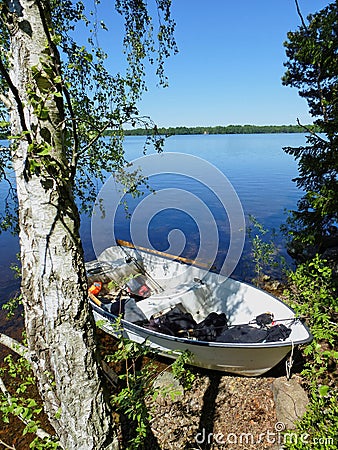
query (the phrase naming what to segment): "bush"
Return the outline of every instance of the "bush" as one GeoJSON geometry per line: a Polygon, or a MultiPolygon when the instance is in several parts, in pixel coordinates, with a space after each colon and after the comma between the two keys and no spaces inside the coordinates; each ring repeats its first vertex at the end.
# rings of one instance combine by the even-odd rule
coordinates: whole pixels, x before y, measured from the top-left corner
{"type": "Polygon", "coordinates": [[[301,437],[307,435],[306,444],[302,438],[285,444],[285,448],[294,450],[303,449],[325,450],[337,448],[338,424],[338,390],[336,384],[338,353],[337,349],[338,333],[337,319],[338,313],[338,306],[334,274],[328,263],[317,255],[314,259],[298,266],[295,272],[289,273],[289,288],[285,293],[291,306],[299,316],[306,318],[314,338],[312,343],[306,347],[304,351],[307,361],[302,373],[309,392],[310,402],[307,412],[297,426],[297,431],[301,437]]]}

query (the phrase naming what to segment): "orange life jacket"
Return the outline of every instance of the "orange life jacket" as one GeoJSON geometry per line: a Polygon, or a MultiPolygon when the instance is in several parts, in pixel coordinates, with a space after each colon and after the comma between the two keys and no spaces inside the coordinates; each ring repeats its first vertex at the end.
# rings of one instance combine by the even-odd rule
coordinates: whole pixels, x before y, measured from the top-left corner
{"type": "Polygon", "coordinates": [[[96,295],[101,291],[102,286],[102,282],[99,281],[95,281],[89,288],[88,290],[91,294],[96,295]]]}

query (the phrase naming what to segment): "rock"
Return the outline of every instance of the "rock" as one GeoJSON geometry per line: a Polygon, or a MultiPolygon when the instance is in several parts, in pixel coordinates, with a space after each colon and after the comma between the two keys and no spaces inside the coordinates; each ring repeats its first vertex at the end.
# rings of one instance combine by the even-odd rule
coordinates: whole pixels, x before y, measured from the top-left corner
{"type": "Polygon", "coordinates": [[[159,376],[157,376],[154,382],[154,388],[165,391],[173,400],[178,400],[184,393],[184,388],[174,376],[171,372],[167,371],[163,371],[159,376]]]}
{"type": "Polygon", "coordinates": [[[309,401],[306,393],[299,383],[294,379],[287,380],[284,376],[279,378],[275,379],[272,385],[272,391],[274,396],[277,420],[279,424],[284,424],[285,429],[294,429],[296,421],[301,419],[305,413],[309,401]]]}

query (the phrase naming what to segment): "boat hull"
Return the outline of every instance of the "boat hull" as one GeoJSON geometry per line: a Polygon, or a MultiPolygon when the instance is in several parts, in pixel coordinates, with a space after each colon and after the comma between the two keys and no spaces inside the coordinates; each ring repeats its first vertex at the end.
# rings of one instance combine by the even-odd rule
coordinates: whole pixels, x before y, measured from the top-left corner
{"type": "MultiPolygon", "coordinates": [[[[292,343],[246,344],[230,344],[210,342],[195,341],[183,338],[178,338],[145,329],[142,327],[121,320],[121,331],[125,337],[133,341],[147,346],[156,353],[173,359],[177,358],[182,352],[188,351],[191,355],[191,365],[201,368],[220,371],[244,376],[253,377],[262,375],[278,364],[292,350],[292,343]]],[[[119,335],[115,330],[114,324],[117,317],[102,314],[97,307],[93,304],[93,311],[95,320],[99,323],[102,330],[118,339],[119,335]]]]}

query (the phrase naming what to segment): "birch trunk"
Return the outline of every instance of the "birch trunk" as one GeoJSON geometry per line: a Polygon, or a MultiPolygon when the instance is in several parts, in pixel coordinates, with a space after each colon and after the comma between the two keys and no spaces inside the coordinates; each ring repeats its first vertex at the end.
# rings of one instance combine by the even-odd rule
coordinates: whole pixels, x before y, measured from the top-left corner
{"type": "Polygon", "coordinates": [[[28,345],[33,354],[33,367],[46,411],[64,449],[110,449],[117,448],[110,412],[103,392],[97,360],[92,316],[87,303],[87,288],[82,249],[79,234],[79,219],[71,188],[70,170],[65,156],[63,122],[63,103],[61,97],[49,94],[58,90],[52,82],[58,74],[56,68],[59,63],[59,57],[55,48],[48,43],[48,30],[50,23],[48,16],[49,1],[12,0],[8,2],[8,20],[11,36],[11,52],[10,84],[12,133],[16,135],[26,131],[25,137],[18,140],[12,150],[14,167],[17,181],[22,271],[22,289],[28,345]],[[29,89],[45,100],[42,109],[34,103],[35,97],[29,93],[29,89]],[[45,148],[49,149],[47,155],[41,154],[45,148]]]}

